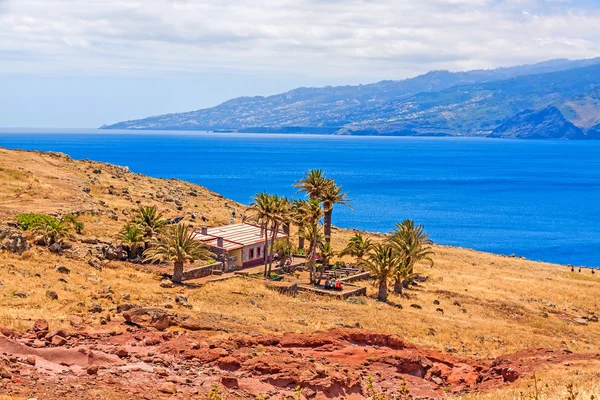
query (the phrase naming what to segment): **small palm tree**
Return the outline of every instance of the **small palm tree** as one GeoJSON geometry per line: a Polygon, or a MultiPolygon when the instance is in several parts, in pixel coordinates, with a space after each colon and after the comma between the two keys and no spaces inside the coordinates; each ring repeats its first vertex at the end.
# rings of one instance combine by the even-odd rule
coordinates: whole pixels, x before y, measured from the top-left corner
{"type": "Polygon", "coordinates": [[[47,246],[50,246],[63,238],[68,236],[70,229],[71,229],[69,224],[62,220],[59,220],[55,218],[47,218],[35,223],[32,227],[32,231],[36,233],[41,235],[43,239],[47,246]]]}
{"type": "Polygon", "coordinates": [[[152,240],[151,247],[144,251],[144,261],[149,262],[159,262],[170,261],[174,262],[174,270],[172,280],[175,283],[181,283],[183,275],[183,267],[185,262],[192,262],[196,260],[202,259],[206,260],[214,256],[203,243],[195,239],[196,234],[191,230],[187,224],[181,223],[165,230],[156,238],[152,240]]]}
{"type": "Polygon", "coordinates": [[[310,199],[317,199],[321,197],[326,188],[328,184],[328,180],[324,173],[321,169],[312,169],[305,173],[304,178],[296,182],[294,185],[298,190],[298,193],[304,192],[308,195],[310,199]]]}
{"type": "Polygon", "coordinates": [[[398,258],[392,246],[378,243],[373,246],[366,259],[362,261],[361,265],[371,273],[374,282],[378,287],[378,300],[385,302],[387,301],[388,291],[388,281],[399,262],[398,258]]]}
{"type": "Polygon", "coordinates": [[[348,204],[351,202],[346,193],[342,192],[342,186],[336,186],[335,180],[329,179],[319,198],[323,205],[324,213],[324,229],[325,241],[330,244],[331,240],[332,216],[334,206],[337,204],[343,205],[351,209],[353,208],[348,204]]]}
{"type": "Polygon", "coordinates": [[[123,229],[119,234],[119,237],[123,246],[125,246],[128,250],[128,257],[133,260],[137,255],[138,250],[144,243],[144,239],[143,234],[138,225],[130,222],[123,229]]]}
{"type": "Polygon", "coordinates": [[[414,276],[414,268],[415,264],[425,261],[429,262],[432,267],[434,263],[433,258],[435,253],[432,250],[433,241],[428,237],[428,233],[424,232],[424,225],[415,225],[414,220],[405,220],[401,223],[396,225],[397,229],[392,234],[390,238],[390,242],[401,261],[402,265],[395,279],[394,286],[394,290],[397,294],[402,292],[402,287],[407,287],[412,276],[414,276]]]}
{"type": "Polygon", "coordinates": [[[142,229],[144,237],[147,239],[149,239],[153,237],[161,231],[166,225],[168,221],[164,218],[163,214],[158,211],[156,206],[142,206],[141,204],[134,216],[134,222],[142,229]]]}
{"type": "Polygon", "coordinates": [[[361,263],[364,257],[369,251],[373,245],[370,238],[363,238],[362,234],[356,232],[354,236],[351,238],[346,246],[339,254],[340,256],[349,255],[356,258],[357,264],[361,263]]]}

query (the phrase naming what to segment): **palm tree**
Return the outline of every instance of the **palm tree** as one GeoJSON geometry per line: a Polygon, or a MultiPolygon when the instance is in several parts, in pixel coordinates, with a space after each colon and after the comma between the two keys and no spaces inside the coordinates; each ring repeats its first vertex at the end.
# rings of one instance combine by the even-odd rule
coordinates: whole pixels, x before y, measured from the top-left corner
{"type": "Polygon", "coordinates": [[[180,223],[176,226],[170,227],[162,232],[159,237],[152,240],[152,246],[148,249],[144,251],[144,261],[149,262],[155,262],[174,261],[174,270],[172,280],[175,283],[181,283],[183,275],[183,267],[185,262],[192,262],[199,259],[210,259],[213,255],[202,242],[195,240],[196,235],[187,224],[180,223]]]}
{"type": "Polygon", "coordinates": [[[130,260],[136,258],[138,249],[144,244],[144,238],[139,226],[135,224],[130,222],[123,229],[119,234],[119,237],[123,246],[125,246],[128,250],[128,256],[130,260]]]}
{"type": "Polygon", "coordinates": [[[335,257],[337,253],[333,250],[330,243],[326,242],[319,243],[319,248],[321,257],[322,265],[318,280],[317,280],[316,284],[319,285],[323,277],[325,271],[328,266],[331,259],[335,257]]]}
{"type": "Polygon", "coordinates": [[[32,227],[32,231],[42,235],[43,239],[47,246],[50,246],[68,235],[70,230],[70,226],[64,220],[60,220],[53,218],[46,218],[36,223],[32,227]]]}
{"type": "Polygon", "coordinates": [[[270,251],[271,256],[269,259],[269,264],[267,272],[267,276],[270,276],[272,267],[274,249],[274,245],[280,228],[287,220],[289,212],[289,202],[285,196],[281,197],[275,194],[270,196],[269,202],[270,202],[271,215],[269,228],[271,232],[270,251]]]}
{"type": "Polygon", "coordinates": [[[387,300],[388,292],[388,288],[387,286],[389,278],[399,262],[398,258],[392,246],[378,243],[373,246],[366,259],[361,262],[361,265],[370,272],[374,281],[374,284],[378,285],[378,300],[385,302],[387,300]]]}
{"type": "Polygon", "coordinates": [[[335,180],[329,179],[319,198],[323,205],[324,213],[324,229],[325,241],[330,244],[331,240],[332,218],[333,207],[337,204],[343,205],[351,209],[353,208],[347,203],[351,202],[346,193],[342,192],[342,186],[336,186],[335,180]]]}
{"type": "Polygon", "coordinates": [[[293,200],[290,206],[291,221],[297,226],[298,232],[298,249],[303,251],[305,246],[305,232],[306,224],[303,213],[305,208],[305,200],[297,200],[293,200]]]}
{"type": "Polygon", "coordinates": [[[264,276],[268,276],[268,264],[267,260],[268,254],[268,235],[273,216],[273,204],[271,196],[265,192],[256,194],[250,206],[250,209],[261,228],[261,235],[264,239],[263,252],[265,259],[264,276]]]}
{"type": "Polygon", "coordinates": [[[165,227],[167,223],[167,219],[163,217],[163,214],[158,212],[156,206],[144,206],[140,205],[134,217],[134,222],[139,225],[143,232],[145,238],[149,239],[153,237],[161,231],[165,227]]]}
{"type": "Polygon", "coordinates": [[[396,225],[397,229],[392,234],[390,238],[391,243],[402,262],[402,266],[395,280],[394,286],[394,290],[397,294],[402,292],[402,286],[407,287],[411,277],[414,273],[414,266],[419,262],[428,261],[432,267],[434,263],[432,256],[435,254],[431,248],[433,241],[428,237],[428,233],[424,232],[424,225],[415,225],[414,220],[405,220],[401,223],[396,225]]]}
{"type": "Polygon", "coordinates": [[[303,235],[305,239],[309,244],[307,251],[306,256],[305,256],[308,261],[310,278],[310,283],[316,283],[316,260],[317,252],[319,247],[319,243],[323,242],[322,230],[318,223],[316,226],[311,225],[307,225],[303,231],[303,235]]]}
{"type": "Polygon", "coordinates": [[[297,193],[304,192],[308,195],[310,199],[314,200],[320,198],[328,184],[328,180],[325,175],[321,169],[312,169],[305,173],[305,175],[303,179],[296,182],[294,185],[298,190],[297,193]]]}
{"type": "Polygon", "coordinates": [[[316,256],[319,233],[319,223],[323,215],[323,211],[318,200],[316,199],[312,199],[305,202],[301,212],[302,217],[306,227],[306,236],[310,236],[310,241],[308,255],[309,262],[310,280],[311,284],[315,282],[315,278],[316,256]]]}
{"type": "Polygon", "coordinates": [[[351,238],[346,246],[339,254],[339,256],[349,255],[356,258],[357,264],[359,264],[362,262],[363,258],[369,251],[373,245],[370,238],[363,238],[362,234],[356,232],[354,236],[351,238]]]}

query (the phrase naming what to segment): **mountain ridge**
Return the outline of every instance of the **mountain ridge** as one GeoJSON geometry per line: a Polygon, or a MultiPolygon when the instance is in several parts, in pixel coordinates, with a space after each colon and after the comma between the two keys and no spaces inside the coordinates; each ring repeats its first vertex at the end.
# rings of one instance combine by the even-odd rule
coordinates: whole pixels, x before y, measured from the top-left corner
{"type": "Polygon", "coordinates": [[[432,71],[414,78],[398,81],[382,81],[372,84],[352,86],[329,86],[317,88],[297,88],[287,92],[269,96],[238,97],[210,108],[180,113],[167,114],[102,126],[103,129],[194,130],[253,132],[308,133],[381,135],[440,135],[469,136],[488,135],[505,120],[525,110],[555,106],[572,122],[576,122],[585,130],[592,127],[593,122],[600,122],[600,58],[582,60],[552,60],[532,65],[462,72],[432,71]]]}

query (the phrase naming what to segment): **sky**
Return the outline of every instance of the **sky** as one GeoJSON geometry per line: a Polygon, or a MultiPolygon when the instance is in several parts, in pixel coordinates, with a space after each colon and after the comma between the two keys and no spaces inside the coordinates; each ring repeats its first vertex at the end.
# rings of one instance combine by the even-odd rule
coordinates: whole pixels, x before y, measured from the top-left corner
{"type": "Polygon", "coordinates": [[[557,58],[581,59],[600,56],[600,0],[89,0],[0,0],[0,127],[94,128],[103,124],[167,113],[187,111],[214,106],[232,97],[275,94],[299,87],[369,83],[387,79],[403,79],[438,69],[454,71],[517,65],[557,58]]]}

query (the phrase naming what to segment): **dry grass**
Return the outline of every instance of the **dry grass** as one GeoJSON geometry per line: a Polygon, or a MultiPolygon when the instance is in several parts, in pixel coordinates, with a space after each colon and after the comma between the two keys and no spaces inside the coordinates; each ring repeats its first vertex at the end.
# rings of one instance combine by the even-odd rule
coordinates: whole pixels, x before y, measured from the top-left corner
{"type": "Polygon", "coordinates": [[[510,386],[484,393],[475,393],[463,396],[456,396],[454,400],[572,400],[596,400],[600,398],[600,362],[574,362],[553,368],[546,368],[538,372],[533,376],[525,380],[521,380],[510,386]]]}

